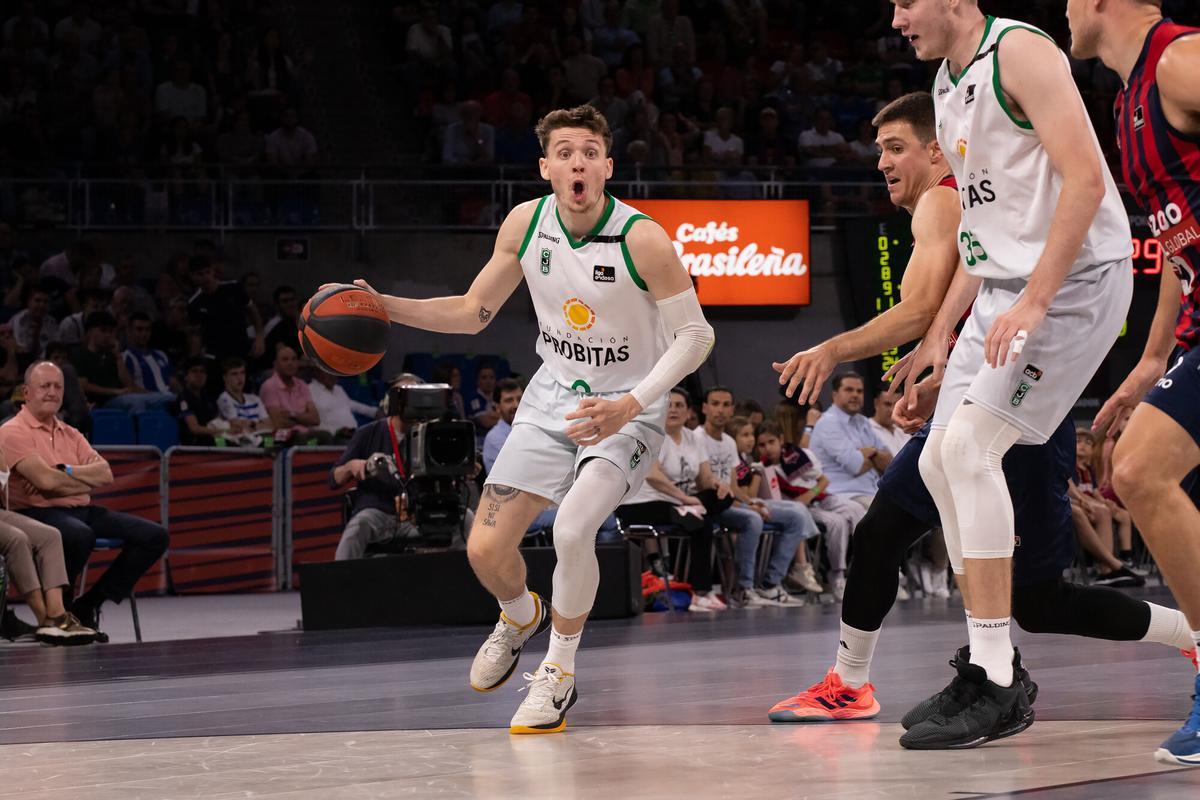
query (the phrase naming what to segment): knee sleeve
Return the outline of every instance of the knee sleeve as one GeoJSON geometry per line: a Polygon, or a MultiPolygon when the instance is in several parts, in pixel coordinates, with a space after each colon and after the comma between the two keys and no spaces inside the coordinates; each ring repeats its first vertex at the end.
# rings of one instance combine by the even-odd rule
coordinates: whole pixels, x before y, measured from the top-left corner
{"type": "Polygon", "coordinates": [[[919,471],[926,486],[938,509],[943,528],[943,534],[948,560],[954,573],[960,575],[964,573],[962,549],[957,522],[955,502],[944,472],[942,456],[942,448],[946,432],[943,428],[931,430],[918,462],[919,471]]]}
{"type": "Polygon", "coordinates": [[[1147,634],[1151,614],[1149,605],[1118,590],[1105,587],[1086,587],[1056,579],[1029,585],[1014,587],[1012,609],[1014,621],[1024,630],[1031,633],[1051,633],[1073,635],[1116,641],[1139,641],[1147,634]]]}
{"type": "Polygon", "coordinates": [[[977,559],[1011,558],[1014,550],[1014,515],[1012,502],[1002,468],[1003,455],[1020,439],[1020,429],[977,404],[963,404],[958,407],[950,421],[941,444],[942,471],[952,491],[962,557],[977,559]]]}
{"type": "Polygon", "coordinates": [[[583,464],[575,481],[560,505],[553,530],[557,562],[553,577],[552,607],[563,617],[571,619],[585,615],[591,610],[599,582],[599,570],[595,550],[595,543],[598,530],[623,497],[628,487],[623,472],[614,464],[601,458],[592,458],[583,464]]]}

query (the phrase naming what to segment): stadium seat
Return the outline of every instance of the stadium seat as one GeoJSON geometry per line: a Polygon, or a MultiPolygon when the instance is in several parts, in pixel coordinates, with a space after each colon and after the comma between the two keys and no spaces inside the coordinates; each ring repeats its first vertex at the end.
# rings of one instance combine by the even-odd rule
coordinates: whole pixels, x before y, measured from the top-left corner
{"type": "Polygon", "coordinates": [[[148,445],[158,447],[160,451],[164,452],[169,448],[180,443],[178,422],[175,418],[161,411],[145,411],[136,415],[137,431],[137,444],[148,445]]]}
{"type": "Polygon", "coordinates": [[[133,417],[126,412],[118,409],[95,409],[91,414],[92,428],[91,440],[93,445],[129,445],[137,443],[133,417]]]}

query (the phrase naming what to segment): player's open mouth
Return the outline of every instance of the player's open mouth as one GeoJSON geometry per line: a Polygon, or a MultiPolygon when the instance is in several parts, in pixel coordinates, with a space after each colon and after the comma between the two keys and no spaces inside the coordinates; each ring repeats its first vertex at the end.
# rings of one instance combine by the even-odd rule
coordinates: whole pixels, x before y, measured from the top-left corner
{"type": "Polygon", "coordinates": [[[576,180],[572,183],[571,188],[573,197],[576,201],[580,201],[584,198],[585,190],[585,185],[583,181],[576,180]]]}
{"type": "Polygon", "coordinates": [[[920,37],[917,35],[910,35],[905,37],[909,42],[911,44],[915,43],[915,41],[920,37]]]}
{"type": "Polygon", "coordinates": [[[889,190],[900,183],[902,179],[892,176],[886,178],[887,187],[888,185],[889,190]]]}

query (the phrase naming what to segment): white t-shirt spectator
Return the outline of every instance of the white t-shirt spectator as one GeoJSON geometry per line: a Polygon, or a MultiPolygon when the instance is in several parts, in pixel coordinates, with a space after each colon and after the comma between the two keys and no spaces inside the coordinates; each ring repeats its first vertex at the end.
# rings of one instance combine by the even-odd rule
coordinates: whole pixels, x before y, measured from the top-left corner
{"type": "Polygon", "coordinates": [[[894,426],[890,431],[873,418],[870,418],[870,424],[872,429],[879,438],[886,446],[893,456],[899,453],[900,449],[909,441],[911,435],[905,432],[898,426],[894,426]]]}
{"type": "MultiPolygon", "coordinates": [[[[819,133],[814,127],[802,132],[799,137],[799,144],[800,148],[840,145],[845,144],[845,138],[835,130],[831,130],[824,134],[819,133]]],[[[837,160],[833,157],[814,157],[806,159],[805,166],[812,168],[823,168],[833,166],[837,160]]]]}
{"type": "Polygon", "coordinates": [[[722,432],[720,440],[711,437],[702,427],[695,430],[694,434],[703,446],[716,481],[733,485],[735,470],[740,460],[735,441],[731,436],[722,432]]]}
{"type": "MultiPolygon", "coordinates": [[[[39,277],[43,279],[58,279],[70,287],[78,286],[78,277],[71,269],[66,253],[61,252],[46,259],[39,267],[39,277]]],[[[105,289],[112,288],[115,278],[115,269],[111,264],[103,262],[101,268],[100,288],[105,289]]]]}
{"type": "Polygon", "coordinates": [[[408,28],[406,47],[407,51],[414,54],[424,61],[434,62],[441,57],[452,55],[452,41],[450,29],[443,25],[437,25],[433,35],[420,23],[415,23],[408,28]]]}
{"type": "MultiPolygon", "coordinates": [[[[702,463],[707,460],[707,454],[699,437],[707,435],[700,432],[682,428],[680,442],[676,443],[669,435],[665,436],[658,458],[660,467],[666,476],[684,493],[691,495],[696,494],[696,482],[702,463]]],[[[649,482],[644,482],[639,491],[623,504],[632,504],[659,501],[677,504],[676,499],[652,487],[649,482]]]]}
{"type": "Polygon", "coordinates": [[[874,161],[878,159],[880,154],[879,147],[874,141],[866,142],[856,139],[848,145],[855,158],[864,161],[874,161]]]}
{"type": "Polygon", "coordinates": [[[84,322],[84,311],[74,313],[63,319],[58,328],[58,341],[69,344],[77,344],[82,342],[85,333],[84,322]]]}
{"type": "Polygon", "coordinates": [[[278,128],[266,137],[266,152],[269,163],[287,166],[297,166],[306,164],[316,157],[318,151],[316,141],[312,134],[303,127],[298,126],[290,133],[283,128],[278,128]]]}
{"type": "Polygon", "coordinates": [[[805,70],[810,81],[818,83],[833,83],[843,71],[843,65],[838,59],[828,58],[821,65],[814,62],[806,63],[805,70]]]}
{"type": "Polygon", "coordinates": [[[183,117],[190,122],[204,121],[207,117],[207,92],[200,84],[192,83],[182,89],[170,80],[157,86],[155,97],[155,110],[171,118],[183,117]]]}
{"type": "Polygon", "coordinates": [[[56,319],[48,315],[44,316],[36,348],[33,339],[32,327],[28,309],[23,309],[11,318],[10,323],[16,344],[22,351],[36,354],[40,356],[47,344],[59,340],[59,325],[56,319]]]}
{"type": "Polygon", "coordinates": [[[218,398],[217,405],[221,418],[230,421],[237,419],[253,421],[268,420],[269,416],[264,405],[258,395],[250,393],[244,393],[241,401],[235,400],[228,391],[224,391],[218,398]]]}
{"type": "Polygon", "coordinates": [[[715,159],[722,161],[735,155],[740,159],[744,153],[744,141],[740,136],[731,133],[728,138],[722,139],[717,130],[711,129],[704,134],[704,146],[710,150],[715,159]]]}
{"type": "Polygon", "coordinates": [[[360,425],[354,416],[355,413],[374,418],[378,409],[374,406],[356,401],[349,397],[342,386],[335,384],[330,390],[318,381],[314,380],[307,383],[312,401],[319,414],[320,423],[317,428],[334,434],[343,429],[355,429],[360,425]]]}

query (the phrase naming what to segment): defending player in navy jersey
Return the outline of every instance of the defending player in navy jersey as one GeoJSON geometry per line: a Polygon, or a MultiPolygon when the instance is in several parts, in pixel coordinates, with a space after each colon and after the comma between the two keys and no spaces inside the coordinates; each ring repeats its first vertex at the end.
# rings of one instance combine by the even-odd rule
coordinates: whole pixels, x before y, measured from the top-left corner
{"type": "MultiPolygon", "coordinates": [[[[639,489],[662,441],[668,391],[703,362],[714,341],[688,274],[663,228],[604,191],[613,170],[611,133],[604,117],[590,105],[548,113],[535,128],[544,154],[539,161],[541,176],[550,183],[551,194],[515,207],[501,226],[493,254],[465,295],[421,300],[382,296],[392,321],[428,330],[452,333],[480,333],[524,279],[528,284],[537,317],[536,349],[543,362],[525,392],[510,435],[488,477],[466,549],[479,580],[501,605],[500,620],[477,654],[470,670],[470,686],[481,693],[496,689],[512,675],[528,639],[552,625],[549,652],[537,671],[525,674],[528,692],[509,725],[511,733],[552,733],[565,729],[567,712],[576,701],[574,655],[600,579],[594,547],[597,529],[624,497],[639,489]],[[559,505],[554,533],[556,556],[552,602],[528,591],[519,544],[532,520],[551,503],[559,505]]],[[[412,602],[438,602],[435,598],[413,598],[412,602]]]]}
{"type": "MultiPolygon", "coordinates": [[[[1142,360],[1097,417],[1097,423],[1118,431],[1129,417],[1114,453],[1114,489],[1127,506],[1189,622],[1194,642],[1200,643],[1200,513],[1180,484],[1200,463],[1200,347],[1196,347],[1200,322],[1198,274],[1200,270],[1200,53],[1200,30],[1164,21],[1158,0],[1070,0],[1066,6],[1075,57],[1098,57],[1120,77],[1125,85],[1116,102],[1116,126],[1125,181],[1147,214],[1173,272],[1164,269],[1158,307],[1142,360]],[[1178,353],[1168,366],[1167,355],[1174,340],[1178,353]],[[1178,301],[1180,287],[1183,292],[1182,312],[1178,301]]],[[[1200,676],[1196,677],[1193,709],[1185,724],[1156,751],[1157,760],[1200,767],[1200,676]]]]}
{"type": "MultiPolygon", "coordinates": [[[[895,100],[875,117],[881,151],[879,162],[893,202],[913,214],[914,249],[903,279],[900,303],[868,323],[774,365],[789,393],[803,403],[814,397],[838,363],[866,357],[924,335],[946,292],[959,262],[956,242],[962,200],[935,138],[933,98],[922,91],[895,100]]],[[[1062,581],[1062,572],[1074,559],[1075,543],[1066,484],[1074,473],[1075,432],[1066,418],[1045,445],[1014,446],[1005,457],[1003,467],[1013,501],[1020,543],[1014,555],[1014,617],[1025,630],[1080,635],[1114,640],[1153,641],[1184,649],[1191,645],[1181,612],[1137,600],[1113,589],[1079,586],[1062,581]]],[[[822,681],[772,707],[768,717],[774,722],[822,722],[873,718],[880,711],[869,671],[882,623],[895,601],[898,569],[907,550],[929,529],[940,524],[938,510],[922,480],[917,464],[929,431],[924,424],[938,395],[936,381],[920,383],[918,408],[897,403],[896,420],[910,430],[922,428],[896,456],[884,474],[868,513],[854,531],[854,554],[844,595],[835,663],[822,681]]],[[[963,680],[957,676],[948,688],[904,716],[905,729],[935,714],[949,715],[962,695],[963,680]]],[[[1017,660],[1017,674],[1032,702],[1038,690],[1017,660]]],[[[955,654],[956,667],[969,662],[967,647],[955,654]]]]}

